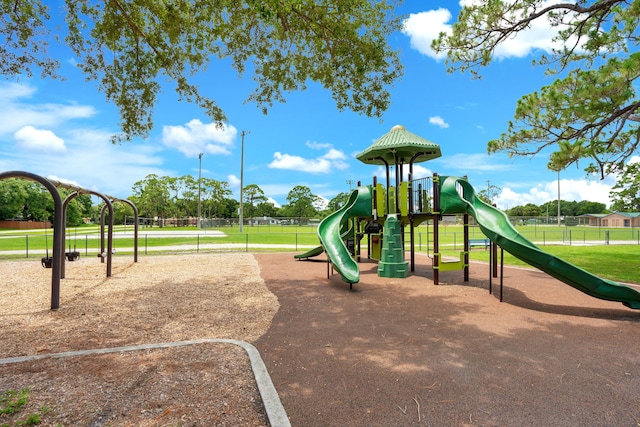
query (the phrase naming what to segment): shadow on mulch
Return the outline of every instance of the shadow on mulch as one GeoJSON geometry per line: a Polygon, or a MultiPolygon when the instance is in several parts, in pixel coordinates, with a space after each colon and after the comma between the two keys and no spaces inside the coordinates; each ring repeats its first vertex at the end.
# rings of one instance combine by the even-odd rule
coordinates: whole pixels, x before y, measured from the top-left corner
{"type": "Polygon", "coordinates": [[[470,282],[462,282],[462,272],[442,272],[439,286],[433,285],[430,263],[426,258],[417,259],[416,272],[406,279],[378,278],[375,262],[361,262],[361,281],[350,290],[337,273],[327,279],[327,263],[296,261],[291,254],[256,254],[262,277],[281,305],[268,332],[254,343],[260,351],[293,426],[488,425],[637,425],[640,421],[640,374],[637,369],[640,362],[640,314],[619,304],[591,298],[537,271],[505,268],[504,303],[497,299],[498,282],[493,283],[494,295],[488,293],[488,265],[472,264],[470,282]]]}

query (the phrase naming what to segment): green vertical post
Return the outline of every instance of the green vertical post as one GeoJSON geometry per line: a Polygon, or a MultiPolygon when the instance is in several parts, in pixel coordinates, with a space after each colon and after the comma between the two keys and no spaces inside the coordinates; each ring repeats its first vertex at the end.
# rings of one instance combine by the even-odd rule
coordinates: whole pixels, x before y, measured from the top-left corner
{"type": "Polygon", "coordinates": [[[385,221],[383,233],[383,244],[380,262],[378,264],[378,276],[392,278],[406,278],[408,274],[408,262],[404,260],[404,250],[402,238],[402,227],[396,215],[389,215],[385,221]]]}

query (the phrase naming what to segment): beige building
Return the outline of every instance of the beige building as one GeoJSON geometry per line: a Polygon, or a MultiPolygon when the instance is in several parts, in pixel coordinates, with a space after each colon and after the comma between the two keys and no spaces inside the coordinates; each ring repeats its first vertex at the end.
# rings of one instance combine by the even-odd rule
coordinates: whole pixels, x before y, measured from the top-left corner
{"type": "Polygon", "coordinates": [[[585,224],[590,226],[609,227],[640,227],[640,212],[615,212],[608,214],[589,214],[581,215],[580,217],[586,219],[585,224]]]}

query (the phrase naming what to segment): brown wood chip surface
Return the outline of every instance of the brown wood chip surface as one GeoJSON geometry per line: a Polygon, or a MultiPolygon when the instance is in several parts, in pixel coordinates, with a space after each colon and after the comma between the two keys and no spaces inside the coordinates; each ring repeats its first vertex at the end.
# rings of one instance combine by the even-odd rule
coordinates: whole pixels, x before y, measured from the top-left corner
{"type": "MultiPolygon", "coordinates": [[[[277,298],[264,286],[257,263],[251,254],[197,254],[141,257],[137,264],[128,256],[114,257],[111,277],[106,278],[106,266],[97,259],[86,258],[66,263],[66,278],[61,281],[60,309],[50,310],[51,270],[42,268],[39,260],[0,261],[0,271],[3,283],[0,287],[0,358],[4,358],[144,344],[183,341],[207,338],[228,338],[251,342],[266,332],[279,306],[277,298]]],[[[41,426],[111,426],[268,425],[247,356],[241,348],[232,345],[207,343],[175,348],[49,359],[3,365],[0,371],[0,393],[28,388],[30,393],[27,405],[17,415],[0,414],[0,423],[22,421],[30,414],[41,413],[41,426]]]]}

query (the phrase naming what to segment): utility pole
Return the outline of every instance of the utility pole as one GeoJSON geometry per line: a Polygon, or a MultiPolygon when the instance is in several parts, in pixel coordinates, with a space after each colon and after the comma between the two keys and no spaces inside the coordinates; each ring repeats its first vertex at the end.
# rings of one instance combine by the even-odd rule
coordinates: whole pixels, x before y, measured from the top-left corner
{"type": "Polygon", "coordinates": [[[198,203],[197,224],[197,229],[201,229],[201,181],[202,161],[202,157],[204,153],[199,153],[198,157],[199,159],[199,166],[198,187],[198,203]]]}
{"type": "Polygon", "coordinates": [[[487,198],[489,199],[490,205],[492,202],[492,197],[490,187],[490,180],[487,180],[487,198]]]}
{"type": "Polygon", "coordinates": [[[561,209],[560,182],[560,171],[558,168],[558,180],[557,184],[558,188],[558,197],[557,216],[557,224],[559,228],[561,225],[561,221],[560,217],[561,213],[561,209]]]}
{"type": "Polygon", "coordinates": [[[250,133],[249,131],[242,130],[241,135],[241,157],[240,180],[240,194],[239,217],[239,231],[242,232],[243,230],[243,178],[244,156],[244,137],[250,133]]]}

